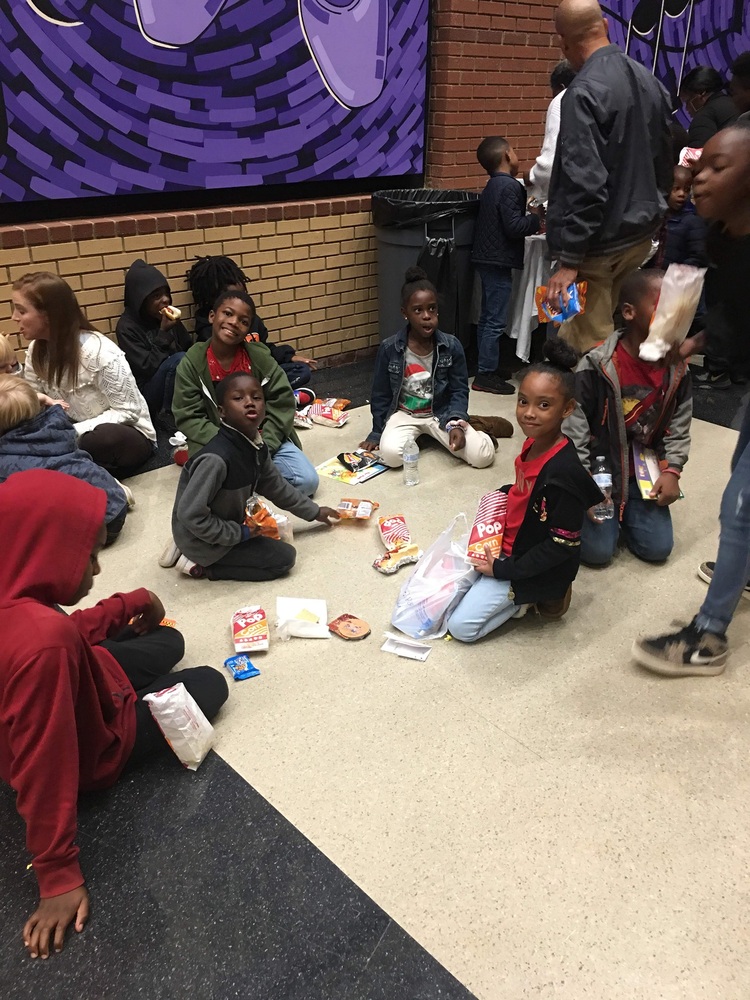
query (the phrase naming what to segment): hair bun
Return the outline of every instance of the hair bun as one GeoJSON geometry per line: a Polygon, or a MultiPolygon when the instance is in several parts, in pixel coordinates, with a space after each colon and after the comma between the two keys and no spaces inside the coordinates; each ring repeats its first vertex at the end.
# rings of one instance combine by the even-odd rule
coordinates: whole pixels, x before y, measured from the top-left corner
{"type": "Polygon", "coordinates": [[[410,283],[418,281],[427,280],[428,276],[425,270],[417,266],[412,266],[407,269],[405,273],[405,283],[410,283]]]}
{"type": "Polygon", "coordinates": [[[555,336],[546,340],[543,347],[543,354],[547,362],[554,367],[566,372],[571,372],[577,365],[579,358],[578,352],[572,347],[558,336],[555,336]]]}

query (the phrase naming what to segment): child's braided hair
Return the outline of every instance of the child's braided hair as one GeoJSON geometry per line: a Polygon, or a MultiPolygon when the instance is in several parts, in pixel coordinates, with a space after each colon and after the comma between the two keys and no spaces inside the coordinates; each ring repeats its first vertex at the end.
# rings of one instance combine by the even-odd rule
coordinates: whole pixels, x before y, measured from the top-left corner
{"type": "Polygon", "coordinates": [[[249,280],[234,260],[226,255],[199,257],[186,275],[187,281],[197,308],[199,312],[206,312],[212,309],[217,298],[228,285],[240,285],[245,290],[249,280]]]}

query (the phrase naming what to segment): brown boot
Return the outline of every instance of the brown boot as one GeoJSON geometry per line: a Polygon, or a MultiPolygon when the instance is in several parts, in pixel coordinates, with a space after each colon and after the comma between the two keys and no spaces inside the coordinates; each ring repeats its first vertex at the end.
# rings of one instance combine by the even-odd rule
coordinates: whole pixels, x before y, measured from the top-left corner
{"type": "Polygon", "coordinates": [[[570,605],[572,594],[572,583],[563,598],[557,600],[546,602],[537,602],[536,607],[537,612],[545,621],[553,621],[561,619],[566,613],[570,605]]]}
{"type": "Polygon", "coordinates": [[[496,450],[498,445],[498,439],[512,437],[514,432],[513,424],[505,418],[498,416],[488,416],[470,415],[468,421],[471,427],[479,432],[487,433],[490,437],[496,450]]]}

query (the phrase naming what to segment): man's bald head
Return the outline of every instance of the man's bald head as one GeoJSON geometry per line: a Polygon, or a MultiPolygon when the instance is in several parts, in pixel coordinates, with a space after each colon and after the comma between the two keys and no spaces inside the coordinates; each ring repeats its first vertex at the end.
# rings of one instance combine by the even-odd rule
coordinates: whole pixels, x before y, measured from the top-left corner
{"type": "Polygon", "coordinates": [[[555,27],[561,39],[561,46],[564,54],[578,71],[592,52],[609,43],[607,23],[597,0],[562,0],[555,13],[555,27]]]}

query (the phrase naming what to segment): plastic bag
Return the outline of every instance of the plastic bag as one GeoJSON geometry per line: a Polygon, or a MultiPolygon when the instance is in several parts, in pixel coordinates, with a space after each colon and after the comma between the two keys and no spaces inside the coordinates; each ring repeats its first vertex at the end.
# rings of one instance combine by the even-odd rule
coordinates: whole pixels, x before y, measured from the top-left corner
{"type": "Polygon", "coordinates": [[[197,769],[213,745],[214,739],[214,729],[184,684],[180,682],[172,687],[144,696],[143,701],[148,703],[152,715],[170,746],[186,768],[193,771],[197,769]]]}
{"type": "Polygon", "coordinates": [[[640,346],[639,353],[643,360],[654,362],[664,357],[673,346],[681,344],[687,336],[700,300],[706,269],[683,264],[671,264],[667,269],[662,284],[657,305],[651,320],[648,337],[640,346]]]}
{"type": "Polygon", "coordinates": [[[446,633],[449,616],[469,588],[474,578],[474,568],[466,557],[469,533],[465,514],[459,513],[425,553],[401,589],[392,617],[392,624],[401,631],[415,639],[440,638],[446,633]],[[460,531],[456,537],[456,529],[460,524],[460,531]]]}

